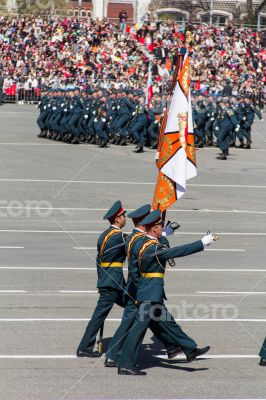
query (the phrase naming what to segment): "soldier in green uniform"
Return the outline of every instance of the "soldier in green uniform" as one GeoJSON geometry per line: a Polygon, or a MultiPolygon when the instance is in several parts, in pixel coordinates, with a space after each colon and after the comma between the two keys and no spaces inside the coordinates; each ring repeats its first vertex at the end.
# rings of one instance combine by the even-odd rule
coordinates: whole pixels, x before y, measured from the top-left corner
{"type": "MultiPolygon", "coordinates": [[[[138,243],[142,243],[146,241],[146,232],[144,227],[139,224],[150,212],[151,208],[151,204],[147,204],[128,214],[128,217],[132,219],[135,226],[131,235],[127,238],[126,247],[128,262],[128,279],[127,283],[125,307],[121,323],[110,342],[106,356],[105,367],[117,367],[118,365],[119,352],[128,334],[133,326],[138,311],[138,307],[136,303],[136,299],[137,285],[140,278],[139,273],[138,266],[136,262],[137,258],[134,250],[138,243]]],[[[152,320],[149,326],[153,333],[164,345],[169,359],[173,358],[182,351],[181,347],[166,333],[164,327],[152,320]]],[[[169,242],[165,237],[161,237],[160,241],[168,247],[169,247],[169,242]]],[[[167,230],[172,229],[170,226],[167,230]]]]}
{"type": "Polygon", "coordinates": [[[98,352],[93,352],[97,334],[109,313],[115,303],[123,307],[123,297],[125,286],[125,280],[123,274],[123,265],[126,257],[125,244],[125,236],[121,229],[125,226],[126,220],[126,212],[122,206],[121,201],[116,201],[102,219],[110,221],[110,227],[101,234],[98,240],[97,247],[98,254],[96,259],[98,279],[97,287],[100,295],[97,305],[90,321],[88,324],[83,337],[77,349],[77,357],[98,357],[102,355],[98,352]]]}
{"type": "Polygon", "coordinates": [[[260,366],[266,366],[266,336],[265,339],[259,354],[260,358],[261,356],[260,362],[260,366]]]}
{"type": "Polygon", "coordinates": [[[204,250],[204,246],[208,245],[214,241],[214,237],[210,234],[193,243],[164,250],[158,240],[163,231],[163,225],[160,212],[156,210],[148,215],[140,224],[146,228],[147,233],[146,240],[140,243],[138,247],[138,264],[141,277],[139,281],[136,296],[137,301],[140,305],[138,313],[134,322],[134,326],[128,335],[123,346],[119,360],[118,374],[123,375],[145,375],[146,373],[136,368],[137,358],[138,353],[151,319],[167,321],[165,325],[169,327],[168,332],[182,348],[189,362],[193,361],[197,356],[204,354],[209,351],[210,347],[198,348],[194,340],[187,336],[177,324],[172,316],[164,305],[165,294],[164,289],[164,275],[166,262],[170,259],[190,255],[204,250]]]}

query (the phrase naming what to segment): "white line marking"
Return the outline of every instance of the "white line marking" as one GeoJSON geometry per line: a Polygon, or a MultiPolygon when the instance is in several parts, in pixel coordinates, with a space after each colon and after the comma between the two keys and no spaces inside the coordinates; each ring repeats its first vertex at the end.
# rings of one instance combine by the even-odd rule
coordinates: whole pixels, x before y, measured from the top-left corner
{"type": "MultiPolygon", "coordinates": [[[[102,231],[98,231],[72,230],[63,230],[65,231],[59,230],[23,230],[7,229],[4,229],[0,230],[1,233],[39,233],[48,234],[46,233],[65,234],[67,233],[72,234],[97,234],[97,235],[102,233],[102,231]]],[[[266,236],[266,232],[217,232],[215,233],[221,236],[266,236]]],[[[176,232],[175,235],[180,235],[178,236],[187,235],[204,235],[207,233],[205,232],[176,232]]],[[[129,230],[128,232],[124,232],[129,234],[131,233],[129,230]]]]}
{"type": "MultiPolygon", "coordinates": [[[[8,145],[15,146],[64,146],[69,147],[69,144],[60,142],[50,143],[44,142],[44,141],[40,143],[28,143],[20,142],[22,143],[14,142],[8,142],[0,143],[0,145],[5,145],[10,146],[8,145]]],[[[95,149],[95,145],[89,144],[80,144],[78,147],[78,148],[94,147],[95,149]]],[[[129,145],[126,147],[131,148],[136,147],[132,145],[129,145]]],[[[77,147],[73,147],[76,149],[77,147]]]]}
{"type": "Polygon", "coordinates": [[[37,295],[35,296],[42,295],[48,295],[67,294],[98,294],[98,291],[96,290],[79,290],[81,291],[75,290],[68,290],[48,291],[37,291],[17,290],[0,290],[0,294],[24,294],[37,295]]]}
{"type": "Polygon", "coordinates": [[[1,111],[0,114],[4,114],[2,115],[9,114],[15,114],[20,113],[18,114],[23,114],[23,116],[28,115],[36,115],[38,114],[36,110],[36,112],[28,112],[28,110],[22,109],[21,110],[13,111],[1,111]]]}
{"type": "Polygon", "coordinates": [[[20,246],[0,246],[0,249],[24,249],[24,247],[20,246]]]}
{"type": "Polygon", "coordinates": [[[10,143],[12,142],[8,143],[7,142],[5,143],[0,143],[0,145],[22,146],[59,146],[57,145],[65,146],[69,146],[68,144],[62,143],[58,144],[60,143],[10,143]]]}
{"type": "Polygon", "coordinates": [[[84,294],[82,293],[87,294],[97,294],[100,293],[96,290],[92,291],[88,291],[84,290],[83,291],[67,290],[59,290],[58,293],[67,294],[77,294],[81,293],[84,294]]]}
{"type": "MultiPolygon", "coordinates": [[[[207,268],[180,268],[176,269],[172,268],[168,268],[167,271],[168,272],[237,272],[237,273],[241,272],[248,273],[246,272],[251,272],[266,273],[266,269],[233,269],[207,268]]],[[[1,270],[1,266],[0,268],[1,270]]]]}
{"type": "Polygon", "coordinates": [[[2,294],[5,293],[9,294],[7,293],[28,293],[27,291],[23,290],[0,290],[1,295],[2,294]]]}
{"type": "Polygon", "coordinates": [[[205,251],[209,251],[224,252],[246,252],[246,250],[244,249],[205,249],[205,251]]]}
{"type": "MultiPolygon", "coordinates": [[[[94,296],[94,295],[98,296],[99,295],[98,291],[78,290],[73,290],[51,291],[37,291],[12,290],[0,290],[0,296],[18,296],[22,295],[31,296],[59,296],[66,295],[64,296],[70,295],[68,296],[75,295],[89,295],[94,296]]],[[[178,297],[182,298],[187,297],[191,298],[193,297],[206,298],[210,297],[210,298],[233,297],[243,296],[240,294],[201,294],[187,293],[177,293],[179,294],[173,293],[175,294],[167,294],[168,297],[178,297]]]]}
{"type": "MultiPolygon", "coordinates": [[[[0,359],[54,359],[77,359],[76,355],[71,354],[73,355],[0,355],[0,359]]],[[[257,355],[209,355],[207,354],[200,357],[197,357],[197,359],[257,359],[260,357],[257,355]]],[[[186,360],[185,356],[179,355],[174,358],[174,359],[179,360],[186,360]]],[[[157,355],[156,357],[164,359],[168,359],[167,355],[162,354],[161,355],[157,355]]]]}
{"type": "MultiPolygon", "coordinates": [[[[90,318],[1,318],[0,323],[21,322],[23,323],[28,322],[87,322],[91,320],[90,318]]],[[[255,322],[259,323],[261,322],[265,323],[266,319],[242,319],[244,318],[236,319],[221,319],[217,318],[209,319],[203,319],[205,318],[199,319],[188,318],[184,319],[175,319],[176,322],[208,322],[206,323],[213,322],[255,322]]],[[[122,318],[109,318],[104,321],[111,322],[120,322],[122,318]]]]}
{"type": "Polygon", "coordinates": [[[251,291],[247,292],[241,291],[237,292],[227,291],[198,291],[195,293],[202,294],[226,294],[243,295],[247,295],[245,294],[252,295],[266,295],[266,292],[257,292],[251,291]]]}
{"type": "Polygon", "coordinates": [[[77,359],[76,355],[0,355],[0,359],[77,359]]]}
{"type": "MultiPolygon", "coordinates": [[[[8,209],[29,210],[33,210],[40,211],[38,210],[65,211],[89,211],[93,212],[98,211],[103,212],[108,210],[109,209],[101,208],[88,208],[82,207],[78,208],[64,207],[29,207],[17,206],[19,207],[13,206],[1,206],[0,209],[8,209]]],[[[181,212],[190,213],[219,213],[254,214],[259,214],[266,215],[266,211],[260,211],[240,210],[236,209],[226,210],[218,210],[212,209],[214,210],[206,209],[180,209],[176,210],[172,209],[169,209],[168,212],[177,213],[183,213],[181,212]]],[[[135,209],[131,208],[127,208],[128,211],[132,211],[135,209]]]]}
{"type": "MultiPolygon", "coordinates": [[[[260,357],[257,355],[210,355],[207,353],[208,354],[198,357],[196,358],[198,359],[257,359],[260,357]]],[[[184,356],[180,355],[177,356],[172,359],[177,360],[186,360],[186,358],[184,356]]],[[[155,356],[158,358],[167,359],[169,358],[164,354],[160,355],[155,356]]]]}
{"type": "MultiPolygon", "coordinates": [[[[168,271],[166,272],[238,272],[236,273],[242,272],[247,273],[251,272],[266,273],[266,269],[222,269],[218,268],[214,269],[206,268],[180,268],[176,269],[174,268],[170,268],[166,270],[168,271]]],[[[60,271],[60,270],[64,271],[68,270],[73,271],[85,271],[89,272],[92,271],[96,272],[96,267],[91,268],[73,267],[20,267],[4,266],[0,266],[0,270],[34,270],[38,271],[43,270],[51,270],[60,271]]],[[[128,269],[123,267],[124,271],[128,269]]]]}
{"type": "Polygon", "coordinates": [[[96,247],[73,247],[73,249],[78,250],[95,250],[98,248],[96,247]]]}
{"type": "MultiPolygon", "coordinates": [[[[46,183],[44,182],[52,183],[56,183],[79,184],[93,184],[100,185],[98,184],[111,185],[137,185],[144,186],[142,185],[150,186],[154,186],[154,182],[124,181],[103,181],[81,180],[64,180],[56,179],[58,180],[42,179],[34,179],[12,178],[0,178],[0,182],[13,182],[42,183],[46,183]]],[[[193,187],[200,187],[207,188],[205,187],[222,188],[235,188],[266,189],[266,185],[242,185],[220,184],[189,184],[186,186],[193,187]]]]}
{"type": "MultiPolygon", "coordinates": [[[[226,252],[246,252],[246,250],[244,249],[205,249],[205,251],[209,251],[226,252]]],[[[73,247],[73,249],[78,250],[97,250],[97,247],[73,247]]]]}

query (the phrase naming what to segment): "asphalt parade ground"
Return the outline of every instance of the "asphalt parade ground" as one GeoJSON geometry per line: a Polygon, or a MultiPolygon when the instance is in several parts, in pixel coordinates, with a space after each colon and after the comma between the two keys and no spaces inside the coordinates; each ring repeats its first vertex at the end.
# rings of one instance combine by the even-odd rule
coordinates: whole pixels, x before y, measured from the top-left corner
{"type": "MultiPolygon", "coordinates": [[[[92,145],[69,145],[37,138],[36,109],[32,106],[5,106],[0,107],[0,366],[0,398],[4,400],[55,400],[120,399],[265,398],[266,386],[266,369],[258,366],[258,353],[266,334],[266,143],[265,122],[256,121],[253,131],[252,150],[231,149],[228,161],[216,160],[218,148],[199,149],[198,154],[198,177],[192,180],[183,199],[174,205],[167,215],[170,219],[181,223],[181,228],[170,241],[173,246],[199,239],[209,230],[218,234],[221,239],[205,252],[176,260],[176,267],[167,269],[166,278],[167,305],[183,328],[200,346],[211,345],[211,352],[189,365],[183,355],[169,362],[160,343],[153,339],[150,330],[146,334],[139,361],[148,376],[134,377],[118,376],[116,369],[103,368],[104,360],[76,359],[75,352],[97,300],[95,258],[97,237],[106,226],[101,216],[115,200],[120,199],[126,209],[130,210],[152,200],[157,171],[155,167],[153,150],[146,149],[145,154],[135,154],[132,147],[112,146],[105,150],[92,145]]],[[[115,307],[108,317],[104,329],[105,347],[118,325],[122,314],[121,308],[115,307]]],[[[125,231],[130,231],[132,226],[129,220],[125,231]]]]}

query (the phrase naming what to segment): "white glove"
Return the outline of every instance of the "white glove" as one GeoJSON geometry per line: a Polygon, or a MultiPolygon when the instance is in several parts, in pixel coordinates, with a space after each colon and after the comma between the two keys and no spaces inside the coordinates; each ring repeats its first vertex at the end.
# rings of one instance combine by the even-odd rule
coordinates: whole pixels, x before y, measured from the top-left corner
{"type": "Polygon", "coordinates": [[[117,106],[118,111],[120,108],[120,106],[117,106]]]}
{"type": "Polygon", "coordinates": [[[93,111],[92,114],[95,115],[96,115],[96,111],[93,111]]]}
{"type": "Polygon", "coordinates": [[[241,118],[243,119],[244,122],[246,119],[246,117],[241,118]]]}
{"type": "Polygon", "coordinates": [[[70,105],[70,109],[73,109],[73,107],[74,106],[70,105]]]}
{"type": "Polygon", "coordinates": [[[212,118],[209,120],[214,121],[215,118],[212,118]]]}
{"type": "Polygon", "coordinates": [[[220,129],[217,127],[214,129],[217,131],[220,129]]]}
{"type": "Polygon", "coordinates": [[[237,133],[240,129],[240,125],[236,125],[238,126],[235,128],[235,130],[237,133]]]}
{"type": "Polygon", "coordinates": [[[84,118],[87,119],[88,119],[88,115],[84,115],[84,118]]]}
{"type": "Polygon", "coordinates": [[[54,110],[56,110],[56,107],[51,108],[54,110]]]}
{"type": "Polygon", "coordinates": [[[157,124],[158,124],[158,120],[155,120],[154,123],[157,124]]]}
{"type": "Polygon", "coordinates": [[[204,247],[208,246],[212,243],[214,242],[214,238],[212,234],[211,233],[206,235],[201,239],[201,240],[204,246],[204,247]]]}
{"type": "Polygon", "coordinates": [[[106,119],[105,118],[101,118],[103,122],[106,122],[106,119]]]}
{"type": "Polygon", "coordinates": [[[67,109],[64,109],[64,112],[67,112],[67,109]]]}
{"type": "Polygon", "coordinates": [[[46,110],[47,106],[44,106],[44,110],[46,110]]]}
{"type": "Polygon", "coordinates": [[[135,116],[136,114],[136,112],[132,112],[132,116],[135,116]]]}
{"type": "Polygon", "coordinates": [[[165,236],[170,236],[174,234],[174,231],[171,226],[166,226],[163,230],[162,236],[167,237],[165,236]]]}
{"type": "Polygon", "coordinates": [[[64,103],[61,103],[61,107],[65,106],[64,105],[64,103]]]}
{"type": "Polygon", "coordinates": [[[96,117],[94,120],[95,123],[98,121],[96,117]]]}

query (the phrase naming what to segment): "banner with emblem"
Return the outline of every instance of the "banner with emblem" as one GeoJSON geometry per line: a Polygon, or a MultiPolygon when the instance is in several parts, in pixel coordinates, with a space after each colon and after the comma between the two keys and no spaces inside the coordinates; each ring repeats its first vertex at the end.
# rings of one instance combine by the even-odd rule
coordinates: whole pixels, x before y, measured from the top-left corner
{"type": "Polygon", "coordinates": [[[168,112],[165,114],[161,128],[157,157],[157,165],[159,172],[153,202],[153,208],[164,211],[185,194],[186,190],[186,182],[197,175],[196,159],[194,139],[192,113],[190,85],[190,59],[187,54],[177,76],[170,106],[168,112]]]}

